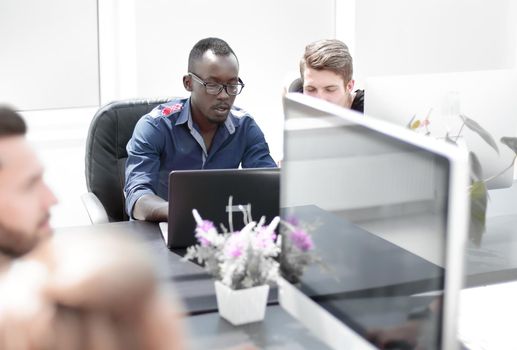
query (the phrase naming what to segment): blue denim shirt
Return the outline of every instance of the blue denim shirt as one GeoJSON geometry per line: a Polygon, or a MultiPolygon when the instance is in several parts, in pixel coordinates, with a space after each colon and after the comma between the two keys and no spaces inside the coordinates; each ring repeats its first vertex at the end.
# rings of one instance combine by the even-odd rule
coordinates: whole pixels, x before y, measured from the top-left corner
{"type": "Polygon", "coordinates": [[[147,193],[155,194],[166,200],[168,199],[168,174],[173,170],[200,169],[217,169],[238,168],[241,164],[243,168],[277,167],[269,153],[269,149],[262,132],[257,124],[248,113],[236,107],[232,107],[229,115],[224,124],[219,127],[215,134],[209,151],[207,151],[198,127],[193,121],[190,112],[190,99],[176,99],[164,104],[160,105],[141,118],[136,125],[132,137],[126,146],[128,155],[125,172],[126,183],[124,189],[127,213],[131,216],[134,205],[138,198],[147,193]]]}

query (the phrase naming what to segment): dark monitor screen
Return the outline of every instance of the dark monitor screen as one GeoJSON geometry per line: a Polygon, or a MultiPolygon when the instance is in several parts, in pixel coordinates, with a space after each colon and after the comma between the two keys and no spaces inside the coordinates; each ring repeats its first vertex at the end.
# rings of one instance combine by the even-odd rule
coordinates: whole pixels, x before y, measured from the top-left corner
{"type": "Polygon", "coordinates": [[[233,229],[240,230],[245,226],[244,218],[239,206],[248,207],[253,219],[258,220],[262,214],[269,223],[279,212],[279,193],[280,171],[276,168],[248,168],[246,169],[217,169],[195,170],[179,170],[171,172],[169,178],[169,211],[167,237],[166,241],[169,248],[184,248],[196,244],[195,231],[195,221],[191,210],[196,209],[202,217],[210,218],[218,227],[222,224],[228,228],[230,212],[232,216],[233,229]],[[230,196],[232,201],[231,209],[229,205],[230,196]]]}

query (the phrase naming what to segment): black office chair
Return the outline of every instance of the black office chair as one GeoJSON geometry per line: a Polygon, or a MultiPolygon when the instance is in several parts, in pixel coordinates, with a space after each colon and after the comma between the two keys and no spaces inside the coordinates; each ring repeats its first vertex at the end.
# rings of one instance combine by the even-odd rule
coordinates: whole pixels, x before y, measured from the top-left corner
{"type": "Polygon", "coordinates": [[[290,92],[303,92],[303,83],[301,79],[299,77],[295,79],[287,86],[287,91],[290,92]]]}
{"type": "Polygon", "coordinates": [[[132,135],[135,125],[140,118],[158,105],[169,101],[171,99],[150,100],[132,99],[128,100],[111,102],[98,110],[91,122],[86,143],[85,170],[87,188],[89,192],[81,197],[92,223],[94,224],[128,220],[129,218],[125,210],[125,200],[123,190],[125,182],[125,165],[127,157],[126,146],[132,135]]]}

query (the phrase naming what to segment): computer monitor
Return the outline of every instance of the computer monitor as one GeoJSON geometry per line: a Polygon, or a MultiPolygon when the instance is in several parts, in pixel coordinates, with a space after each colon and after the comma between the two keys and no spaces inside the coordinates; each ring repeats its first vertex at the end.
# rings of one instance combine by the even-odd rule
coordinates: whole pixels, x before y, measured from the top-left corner
{"type": "MultiPolygon", "coordinates": [[[[313,258],[300,275],[289,257],[285,255],[280,258],[283,275],[279,282],[279,299],[281,306],[334,349],[374,349],[382,343],[384,348],[399,349],[423,348],[430,349],[456,349],[456,305],[463,278],[462,273],[468,211],[468,159],[466,150],[429,138],[425,138],[392,124],[364,116],[317,99],[299,94],[287,94],[284,98],[285,117],[284,154],[281,171],[280,201],[282,219],[309,228],[314,247],[310,254],[313,258]],[[414,324],[419,326],[407,332],[414,324]]],[[[289,231],[282,231],[283,248],[290,238],[289,231]]]]}
{"type": "Polygon", "coordinates": [[[222,224],[229,229],[229,216],[232,212],[232,225],[235,230],[241,230],[245,225],[245,219],[239,206],[248,207],[254,220],[259,220],[262,215],[269,222],[279,214],[279,191],[280,173],[278,168],[249,168],[245,169],[215,169],[175,170],[169,173],[169,202],[168,223],[160,223],[163,238],[167,246],[171,249],[184,249],[196,243],[195,232],[196,224],[191,210],[196,209],[202,217],[207,218],[218,226],[222,224]],[[232,197],[232,204],[229,208],[229,197],[232,197]]]}
{"type": "Polygon", "coordinates": [[[517,136],[517,99],[513,96],[517,90],[517,72],[513,70],[495,70],[416,75],[372,77],[365,81],[365,114],[404,126],[408,125],[413,115],[422,121],[431,111],[428,129],[434,137],[443,137],[447,130],[453,135],[457,134],[461,126],[461,119],[456,116],[460,113],[475,121],[492,135],[499,149],[499,155],[477,134],[465,127],[462,132],[468,149],[474,152],[481,162],[484,179],[489,178],[507,169],[503,174],[487,182],[487,188],[492,189],[508,187],[512,186],[514,171],[510,166],[514,155],[513,151],[498,141],[502,136],[517,136]]]}

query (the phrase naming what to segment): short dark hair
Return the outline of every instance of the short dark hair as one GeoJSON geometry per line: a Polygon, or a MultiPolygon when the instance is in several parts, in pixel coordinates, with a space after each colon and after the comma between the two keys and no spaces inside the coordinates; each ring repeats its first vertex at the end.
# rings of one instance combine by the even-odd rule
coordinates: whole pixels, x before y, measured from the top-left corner
{"type": "Polygon", "coordinates": [[[302,80],[305,68],[308,67],[317,70],[329,70],[341,76],[346,84],[352,79],[353,71],[353,62],[347,46],[342,41],[335,39],[327,39],[314,42],[306,46],[304,55],[300,62],[300,72],[302,80]]]}
{"type": "Polygon", "coordinates": [[[0,138],[21,135],[25,135],[27,128],[25,123],[21,116],[14,110],[9,107],[0,105],[0,138]]]}
{"type": "MultiPolygon", "coordinates": [[[[0,139],[7,137],[16,136],[21,136],[25,135],[27,129],[26,125],[24,121],[21,117],[16,111],[9,107],[0,105],[0,139]]],[[[2,164],[0,161],[0,169],[2,168],[2,164]]]]}
{"type": "Polygon", "coordinates": [[[234,55],[238,62],[237,57],[234,52],[228,44],[228,43],[221,39],[213,37],[209,37],[198,41],[191,50],[189,55],[188,64],[188,71],[192,72],[195,61],[199,60],[203,56],[206,51],[212,51],[215,55],[220,56],[227,56],[231,54],[234,55]]]}

